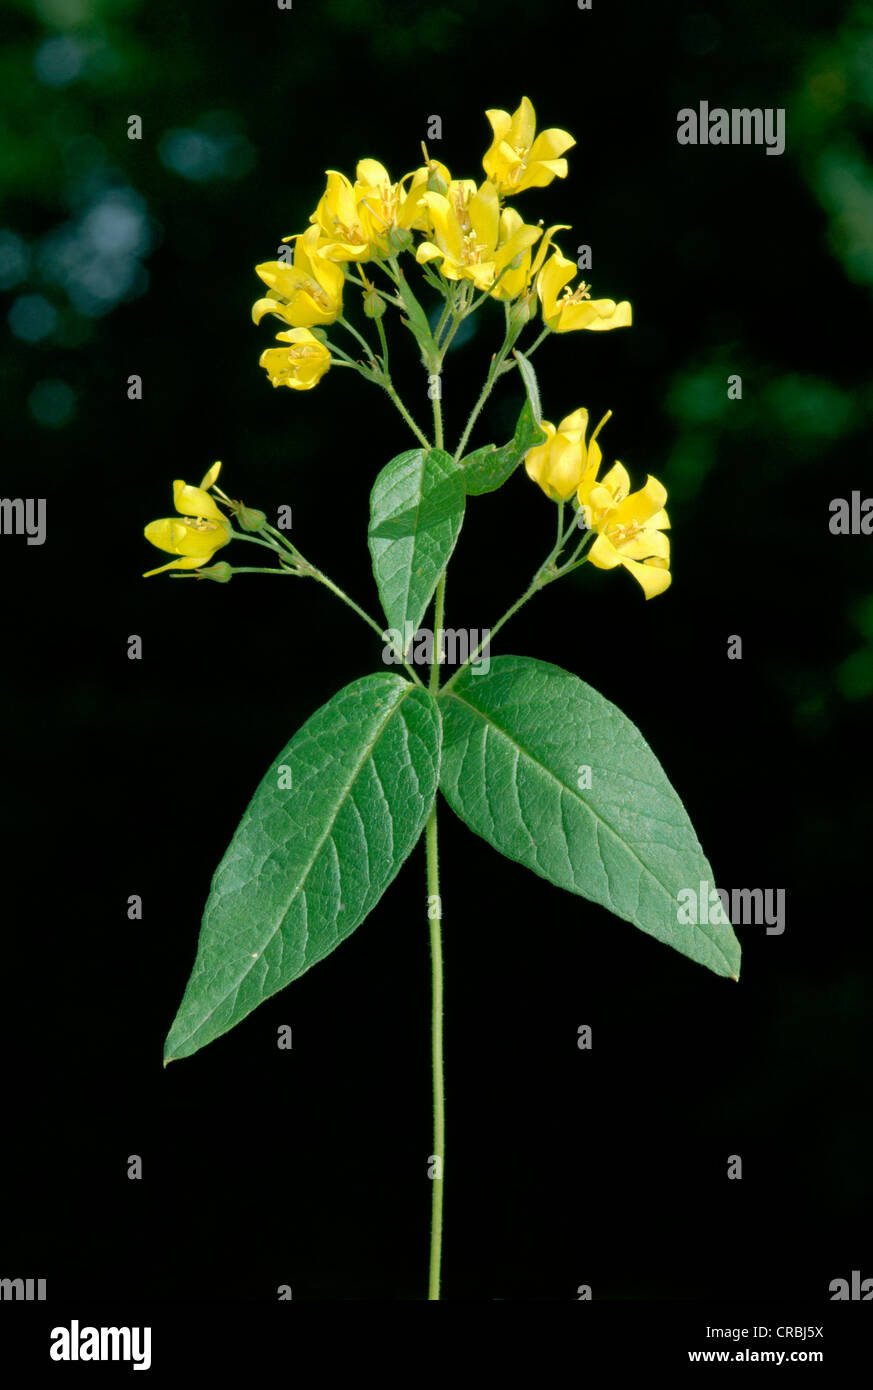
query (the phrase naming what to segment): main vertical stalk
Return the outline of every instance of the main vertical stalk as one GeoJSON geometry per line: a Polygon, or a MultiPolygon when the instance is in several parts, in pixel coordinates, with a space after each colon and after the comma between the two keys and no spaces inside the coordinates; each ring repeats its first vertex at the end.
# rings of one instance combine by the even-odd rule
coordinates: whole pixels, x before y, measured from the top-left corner
{"type": "MultiPolygon", "coordinates": [[[[430,932],[432,995],[432,1018],[431,1023],[433,1108],[434,1116],[431,1232],[428,1301],[440,1300],[445,1148],[445,1096],[444,1073],[442,917],[439,876],[436,796],[426,824],[426,847],[428,910],[430,932]]],[[[439,687],[445,603],[446,574],[444,570],[438,582],[435,599],[433,653],[429,684],[430,693],[436,697],[439,687]]],[[[441,404],[438,393],[433,400],[435,447],[443,448],[443,436],[441,404]]]]}
{"type": "Polygon", "coordinates": [[[437,834],[437,810],[435,801],[428,819],[426,829],[427,873],[429,904],[432,983],[432,1058],[434,1122],[431,1233],[428,1300],[439,1300],[442,1242],[445,1141],[445,1109],[443,1035],[443,970],[437,834]]]}

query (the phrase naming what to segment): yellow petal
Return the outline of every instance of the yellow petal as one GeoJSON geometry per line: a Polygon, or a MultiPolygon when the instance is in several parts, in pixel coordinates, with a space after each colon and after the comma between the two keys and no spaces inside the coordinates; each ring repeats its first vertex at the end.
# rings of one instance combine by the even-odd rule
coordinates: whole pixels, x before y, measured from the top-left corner
{"type": "Polygon", "coordinates": [[[554,160],[531,162],[513,187],[513,192],[521,192],[533,187],[544,187],[551,183],[555,177],[566,178],[568,171],[568,165],[566,160],[562,158],[554,160]]]}
{"type": "Polygon", "coordinates": [[[622,560],[624,566],[640,584],[647,600],[662,593],[670,586],[671,578],[669,570],[664,568],[656,561],[641,563],[631,560],[622,560]]]}
{"type": "Polygon", "coordinates": [[[437,193],[425,193],[422,198],[429,210],[434,230],[434,240],[456,265],[463,260],[463,235],[459,221],[447,198],[437,193]]]}
{"type": "Polygon", "coordinates": [[[518,150],[529,150],[534,141],[536,125],[535,112],[531,102],[527,97],[523,97],[512,117],[509,135],[510,142],[518,150]]]}
{"type": "Polygon", "coordinates": [[[636,536],[617,547],[624,558],[640,561],[655,558],[664,561],[669,567],[670,553],[670,544],[669,539],[663,532],[646,528],[640,532],[636,536]]]}
{"type": "Polygon", "coordinates": [[[468,207],[470,220],[477,243],[482,248],[487,250],[489,258],[497,244],[499,228],[499,201],[497,191],[493,183],[486,181],[476,193],[470,198],[468,207]]]}
{"type": "Polygon", "coordinates": [[[578,433],[579,438],[584,437],[588,423],[588,412],[586,408],[579,408],[560,421],[559,430],[562,434],[578,433]]]}
{"type": "Polygon", "coordinates": [[[584,300],[559,306],[560,312],[559,321],[554,330],[558,332],[575,331],[585,329],[592,331],[603,331],[632,325],[632,312],[630,303],[625,301],[617,304],[612,300],[584,300]]]}
{"type": "MultiPolygon", "coordinates": [[[[617,461],[613,466],[604,476],[602,480],[602,485],[610,493],[613,502],[620,501],[628,496],[630,489],[630,477],[623,464],[617,461]]],[[[635,519],[628,516],[628,520],[635,519]]]]}
{"type": "Polygon", "coordinates": [[[200,488],[207,491],[213,486],[219,475],[222,465],[221,461],[216,461],[208,471],[200,483],[200,488]]]}
{"type": "Polygon", "coordinates": [[[274,313],[284,317],[283,310],[285,306],[282,302],[270,297],[265,297],[256,301],[252,308],[252,316],[253,322],[257,325],[267,313],[274,313]]]}
{"type": "Polygon", "coordinates": [[[174,496],[174,504],[180,515],[185,516],[205,518],[223,523],[225,518],[212,497],[203,489],[188,485],[181,480],[175,480],[173,484],[174,496]]]}
{"type": "Polygon", "coordinates": [[[390,186],[391,180],[385,167],[377,160],[365,158],[358,162],[356,169],[356,179],[363,184],[378,187],[385,184],[390,186]]]}
{"type": "Polygon", "coordinates": [[[533,142],[530,150],[529,163],[555,161],[577,143],[569,133],[561,129],[551,128],[540,133],[533,142]]]}
{"type": "MultiPolygon", "coordinates": [[[[542,303],[544,319],[549,322],[556,313],[556,305],[557,297],[561,290],[576,274],[576,264],[568,260],[555,246],[554,253],[546,262],[537,278],[537,292],[542,303]]],[[[558,331],[562,331],[559,325],[558,331]]]]}
{"type": "MultiPolygon", "coordinates": [[[[635,523],[639,525],[646,524],[662,509],[667,496],[666,489],[656,478],[649,476],[644,487],[624,498],[616,509],[612,519],[621,524],[635,523]]],[[[622,468],[625,478],[627,473],[622,468]]],[[[616,463],[616,468],[621,467],[616,463]]]]}
{"type": "Polygon", "coordinates": [[[588,560],[598,568],[605,569],[611,569],[623,563],[622,555],[618,552],[606,536],[601,534],[597,536],[587,553],[588,560]]]}

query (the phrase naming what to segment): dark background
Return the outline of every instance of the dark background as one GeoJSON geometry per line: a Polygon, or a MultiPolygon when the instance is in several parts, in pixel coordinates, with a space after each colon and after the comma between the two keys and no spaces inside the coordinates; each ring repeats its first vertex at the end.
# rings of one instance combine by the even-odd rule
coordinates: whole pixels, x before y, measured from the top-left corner
{"type": "MultiPolygon", "coordinates": [[[[139,577],[160,559],[141,537],[145,522],[169,513],[173,477],[195,482],[220,457],[225,489],[270,513],[291,504],[297,544],[374,613],[377,604],[364,541],[369,489],[379,467],[408,443],[388,399],[337,369],[308,394],[272,390],[257,360],[271,335],[250,322],[257,264],[308,220],[329,169],[377,156],[396,177],[417,165],[429,115],[442,115],[443,141],[432,150],[456,175],[477,177],[491,135],[482,112],[532,98],[540,124],[573,132],[569,179],[519,197],[525,219],[573,223],[561,246],[592,245],[594,294],[633,301],[632,330],[553,338],[536,355],[545,416],[614,410],[603,444],[640,481],[651,471],[668,486],[674,586],[649,605],[627,574],[583,572],[530,603],[494,646],[560,663],[589,681],[638,723],[685,802],[721,885],[786,888],[785,935],[742,927],[743,969],[738,987],[500,857],[445,811],[441,823],[445,927],[448,1126],[444,1295],[447,1299],[569,1299],[587,1282],[598,1299],[801,1298],[824,1302],[833,1277],[873,1276],[870,1236],[869,832],[873,611],[869,538],[829,534],[829,500],[868,487],[873,264],[873,29],[866,5],[646,3],[400,3],[300,0],[286,13],[269,4],[6,1],[0,79],[3,495],[47,497],[48,542],[0,541],[4,624],[4,1203],[1,1274],[45,1276],[54,1295],[265,1299],[289,1283],[296,1299],[423,1299],[426,1289],[430,1182],[429,966],[423,852],[417,849],[377,910],[340,950],[201,1053],[163,1070],[162,1045],[190,970],[209,879],[262,772],[293,731],[340,685],[380,667],[379,643],[324,590],[240,575],[228,587],[139,577]],[[786,149],[678,146],[676,111],[699,103],[786,108],[786,149]],[[276,1050],[277,1025],[293,1026],[293,1052],[276,1050]],[[728,1155],[742,1155],[743,1181],[726,1180],[728,1155]],[[129,374],[143,376],[143,401],[127,400],[129,374]],[[128,1155],[142,1155],[143,1181],[127,1180],[128,1155]],[[575,1047],[583,1023],[594,1027],[593,1052],[575,1047]],[[729,374],[742,375],[743,400],[727,400],[729,374]],[[128,115],[142,116],[143,140],[127,140],[128,115]],[[743,660],[726,660],[730,635],[742,635],[743,660]],[[127,660],[129,635],[142,636],[143,660],[127,660]],[[132,893],[145,902],[142,922],[126,917],[132,893]]],[[[553,508],[520,472],[499,495],[472,500],[447,587],[449,626],[489,626],[525,585],[552,541],[553,508]]],[[[501,332],[496,309],[446,362],[447,442],[456,440],[501,332]]],[[[496,391],[473,442],[509,438],[521,398],[514,375],[496,391]]],[[[424,374],[397,324],[390,326],[401,391],[425,422],[424,374]]]]}

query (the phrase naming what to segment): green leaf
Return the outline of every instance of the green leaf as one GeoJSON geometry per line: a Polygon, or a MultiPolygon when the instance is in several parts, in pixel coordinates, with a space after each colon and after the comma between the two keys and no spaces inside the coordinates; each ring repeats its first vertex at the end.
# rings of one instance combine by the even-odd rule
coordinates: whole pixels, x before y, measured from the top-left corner
{"type": "Polygon", "coordinates": [[[475,451],[462,460],[463,480],[467,495],[480,495],[494,491],[503,486],[521,462],[529,449],[544,442],[548,438],[537,422],[530,401],[526,400],[518,419],[513,440],[500,448],[490,444],[475,451]]]}
{"type": "Polygon", "coordinates": [[[397,283],[398,292],[402,300],[408,318],[401,321],[414,335],[421,350],[422,362],[429,371],[433,368],[436,350],[426,313],[409,286],[405,276],[401,270],[397,283]]]}
{"type": "Polygon", "coordinates": [[[740,949],[729,922],[683,925],[688,899],[677,895],[691,889],[696,897],[701,883],[714,887],[714,877],[681,802],[641,734],[619,709],[578,678],[556,666],[528,658],[507,656],[491,660],[489,673],[476,675],[468,667],[440,699],[444,732],[441,787],[452,808],[476,832],[509,858],[520,862],[553,883],[600,904],[718,974],[738,978],[740,949]]]}
{"type": "Polygon", "coordinates": [[[538,385],[535,370],[527,358],[518,349],[514,349],[513,354],[517,362],[519,370],[523,380],[528,399],[530,403],[535,421],[539,425],[542,418],[542,413],[538,385]]]}
{"type": "Polygon", "coordinates": [[[367,676],[345,687],[309,719],[278,756],[258,788],[214,876],[205,910],[194,968],[165,1046],[165,1062],[189,1056],[237,1024],[263,1001],[325,957],[362,922],[394,878],[420,836],[435,796],[440,754],[440,715],[432,696],[394,673],[367,676]]]}
{"type": "Polygon", "coordinates": [[[411,623],[411,634],[418,629],[442,572],[454,549],[464,517],[465,493],[460,465],[442,450],[413,449],[394,457],[379,474],[371,492],[371,513],[368,536],[374,574],[388,625],[403,632],[405,623],[411,623]]]}

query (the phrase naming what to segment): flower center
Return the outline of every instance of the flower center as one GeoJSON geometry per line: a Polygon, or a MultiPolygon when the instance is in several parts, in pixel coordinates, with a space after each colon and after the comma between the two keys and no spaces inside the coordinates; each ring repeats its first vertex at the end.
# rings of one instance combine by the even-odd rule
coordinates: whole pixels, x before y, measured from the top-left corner
{"type": "Polygon", "coordinates": [[[362,232],[361,228],[356,224],[352,226],[342,223],[338,218],[334,217],[333,220],[334,227],[339,239],[345,243],[358,246],[366,244],[367,238],[362,232]]]}
{"type": "Polygon", "coordinates": [[[606,527],[609,539],[616,548],[620,548],[634,539],[644,528],[642,523],[634,521],[626,523],[615,523],[606,527]]]}
{"type": "Polygon", "coordinates": [[[582,281],[575,291],[570,291],[569,287],[566,287],[559,302],[561,308],[581,301],[590,299],[590,286],[586,282],[582,281]]]}
{"type": "Polygon", "coordinates": [[[486,247],[478,242],[474,234],[472,232],[463,234],[463,265],[477,265],[481,263],[483,253],[486,247]]]}
{"type": "Polygon", "coordinates": [[[331,301],[319,284],[313,279],[306,278],[301,280],[299,284],[295,289],[294,294],[305,293],[321,308],[327,311],[331,309],[331,301]]]}

